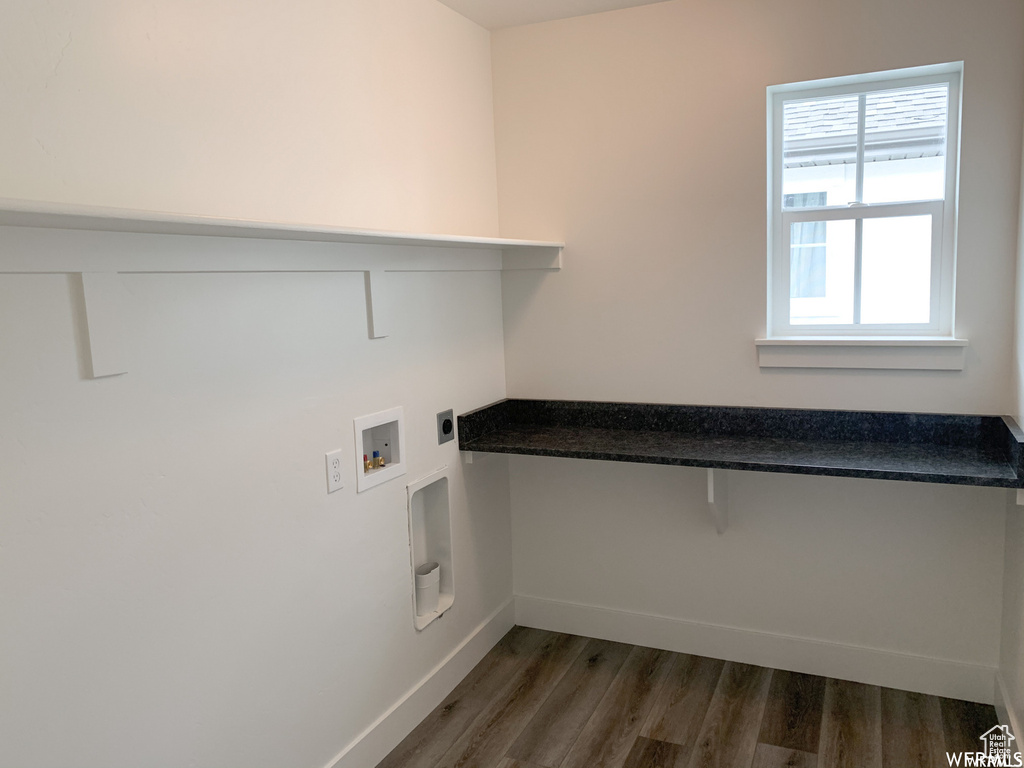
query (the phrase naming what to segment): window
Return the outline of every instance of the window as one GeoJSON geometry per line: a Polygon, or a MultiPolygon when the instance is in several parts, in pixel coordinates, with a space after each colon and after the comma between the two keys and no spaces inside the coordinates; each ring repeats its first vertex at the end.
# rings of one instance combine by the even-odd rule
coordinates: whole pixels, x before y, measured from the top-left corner
{"type": "Polygon", "coordinates": [[[961,67],[960,63],[773,87],[768,91],[771,207],[769,218],[769,336],[774,337],[815,336],[952,336],[961,67]]]}

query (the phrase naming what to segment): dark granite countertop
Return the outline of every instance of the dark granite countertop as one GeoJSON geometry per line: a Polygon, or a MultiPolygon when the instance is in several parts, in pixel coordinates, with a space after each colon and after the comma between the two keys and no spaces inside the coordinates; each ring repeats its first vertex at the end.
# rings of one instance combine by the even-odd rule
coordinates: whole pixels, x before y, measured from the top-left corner
{"type": "Polygon", "coordinates": [[[1024,487],[1024,434],[1011,418],[990,416],[896,413],[528,400],[505,400],[458,417],[459,444],[461,450],[718,468],[1015,488],[1024,487]]]}

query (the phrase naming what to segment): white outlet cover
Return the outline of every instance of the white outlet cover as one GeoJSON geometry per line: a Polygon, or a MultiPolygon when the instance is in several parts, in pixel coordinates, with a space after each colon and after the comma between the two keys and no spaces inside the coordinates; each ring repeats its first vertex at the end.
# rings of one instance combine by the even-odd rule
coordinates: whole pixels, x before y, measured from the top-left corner
{"type": "Polygon", "coordinates": [[[342,475],[342,450],[339,449],[325,454],[326,464],[328,493],[332,493],[343,488],[342,475]]]}

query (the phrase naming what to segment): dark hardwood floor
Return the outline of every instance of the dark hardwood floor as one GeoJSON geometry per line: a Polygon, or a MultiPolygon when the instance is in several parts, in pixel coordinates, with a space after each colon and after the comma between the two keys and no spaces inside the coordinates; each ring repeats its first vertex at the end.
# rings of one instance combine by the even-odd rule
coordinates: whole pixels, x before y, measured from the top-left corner
{"type": "Polygon", "coordinates": [[[946,751],[978,751],[978,737],[997,722],[991,706],[545,631],[515,627],[420,725],[377,766],[383,768],[928,768],[947,767],[946,751]]]}

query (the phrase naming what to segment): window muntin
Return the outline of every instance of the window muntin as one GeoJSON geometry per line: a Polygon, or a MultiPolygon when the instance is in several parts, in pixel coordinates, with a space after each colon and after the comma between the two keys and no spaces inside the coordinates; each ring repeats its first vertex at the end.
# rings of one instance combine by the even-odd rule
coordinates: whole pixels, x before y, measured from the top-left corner
{"type": "Polygon", "coordinates": [[[960,65],[946,65],[894,73],[772,88],[769,92],[771,149],[770,290],[769,334],[773,336],[806,335],[951,335],[960,65]]]}

